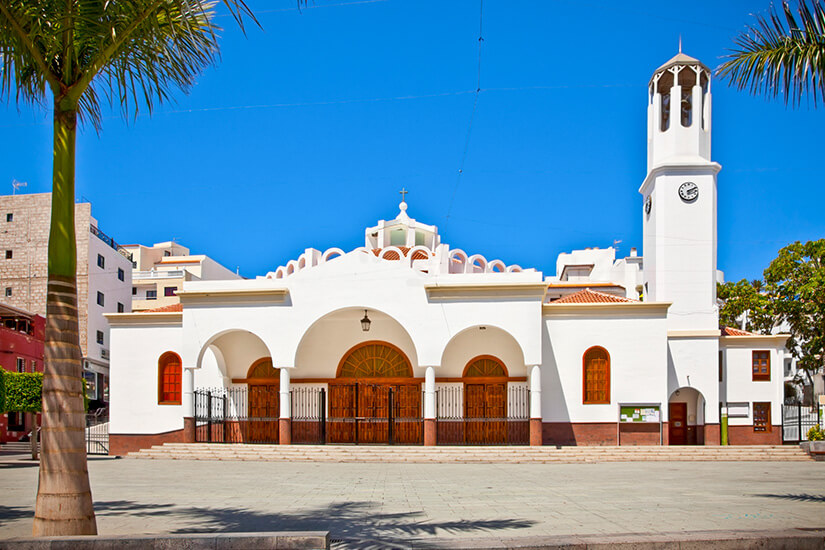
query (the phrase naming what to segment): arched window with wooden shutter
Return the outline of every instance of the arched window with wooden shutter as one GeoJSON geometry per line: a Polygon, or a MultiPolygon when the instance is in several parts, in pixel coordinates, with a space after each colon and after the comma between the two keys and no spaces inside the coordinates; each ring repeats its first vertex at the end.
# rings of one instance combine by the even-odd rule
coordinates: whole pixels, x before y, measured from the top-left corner
{"type": "Polygon", "coordinates": [[[583,360],[583,404],[610,404],[610,357],[606,349],[596,346],[590,348],[584,353],[583,360]]]}
{"type": "Polygon", "coordinates": [[[158,403],[165,405],[181,405],[181,388],[182,370],[180,357],[175,352],[166,352],[159,358],[158,365],[158,403]]]}

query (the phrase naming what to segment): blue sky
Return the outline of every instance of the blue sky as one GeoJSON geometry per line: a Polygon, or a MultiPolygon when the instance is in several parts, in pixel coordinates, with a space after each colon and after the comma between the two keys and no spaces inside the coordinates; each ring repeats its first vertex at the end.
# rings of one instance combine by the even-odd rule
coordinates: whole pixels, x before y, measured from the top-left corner
{"type": "MultiPolygon", "coordinates": [[[[676,53],[680,34],[684,51],[715,70],[736,34],[769,2],[692,2],[688,11],[679,3],[553,0],[544,2],[483,1],[482,89],[469,133],[478,73],[479,1],[318,0],[299,12],[293,0],[254,0],[248,3],[258,14],[264,30],[250,27],[246,37],[222,14],[222,62],[207,69],[189,95],[177,94],[175,102],[124,123],[116,109],[108,113],[101,135],[83,128],[77,144],[77,197],[90,201],[101,228],[120,242],[149,244],[174,238],[196,253],[204,253],[252,278],[296,258],[306,248],[363,246],[363,228],[396,215],[400,188],[408,189],[409,215],[423,222],[438,225],[444,242],[466,251],[554,274],[557,253],[590,246],[606,247],[620,239],[620,255],[641,246],[642,198],[637,192],[646,170],[646,85],[653,71],[676,53]]],[[[719,176],[719,266],[730,280],[757,277],[785,243],[825,237],[825,177],[821,168],[825,107],[786,108],[781,101],[749,96],[716,79],[713,84],[713,158],[724,167],[719,176]]],[[[10,193],[12,179],[29,182],[24,192],[48,192],[51,180],[51,124],[48,110],[13,104],[0,107],[2,194],[10,193]]]]}

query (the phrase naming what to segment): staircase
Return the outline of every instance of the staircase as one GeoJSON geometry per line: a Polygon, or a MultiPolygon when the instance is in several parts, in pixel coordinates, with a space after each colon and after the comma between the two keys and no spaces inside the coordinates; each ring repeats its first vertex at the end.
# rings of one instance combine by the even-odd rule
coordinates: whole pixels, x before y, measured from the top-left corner
{"type": "Polygon", "coordinates": [[[812,460],[799,446],[650,446],[531,447],[385,446],[325,445],[278,445],[185,443],[168,443],[128,454],[126,458],[151,459],[312,462],[444,463],[583,463],[649,461],[807,461],[812,460]]]}
{"type": "MultiPolygon", "coordinates": [[[[31,454],[31,442],[7,442],[0,445],[0,453],[5,454],[31,454]]],[[[38,441],[38,451],[39,453],[40,444],[38,441]]]]}

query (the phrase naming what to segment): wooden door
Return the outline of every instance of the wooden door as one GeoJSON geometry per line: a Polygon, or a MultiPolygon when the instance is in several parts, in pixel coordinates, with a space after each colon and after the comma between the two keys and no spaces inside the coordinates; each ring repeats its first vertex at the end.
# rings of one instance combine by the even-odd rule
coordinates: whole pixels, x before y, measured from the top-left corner
{"type": "Polygon", "coordinates": [[[499,384],[485,384],[485,418],[487,419],[485,423],[485,444],[502,444],[507,442],[507,429],[506,418],[507,400],[506,383],[499,384]]]}
{"type": "Polygon", "coordinates": [[[248,441],[254,443],[277,443],[279,434],[279,418],[280,414],[279,403],[279,386],[266,384],[249,384],[248,420],[249,424],[248,435],[248,441]]]}
{"type": "Polygon", "coordinates": [[[668,434],[670,445],[683,445],[687,444],[687,403],[669,403],[669,410],[668,434]]]}
{"type": "Polygon", "coordinates": [[[329,413],[327,435],[329,442],[336,443],[356,443],[355,430],[355,420],[357,409],[357,384],[330,384],[329,389],[329,413]]]}
{"type": "Polygon", "coordinates": [[[422,442],[423,435],[422,430],[421,401],[422,396],[420,384],[396,385],[393,390],[394,420],[394,442],[401,444],[417,444],[422,442]]]}
{"type": "Polygon", "coordinates": [[[380,384],[358,384],[358,443],[388,443],[389,393],[391,386],[380,384]]]}
{"type": "Polygon", "coordinates": [[[475,444],[480,444],[484,442],[485,434],[484,418],[485,418],[485,384],[465,384],[464,398],[465,438],[466,443],[475,444]]]}

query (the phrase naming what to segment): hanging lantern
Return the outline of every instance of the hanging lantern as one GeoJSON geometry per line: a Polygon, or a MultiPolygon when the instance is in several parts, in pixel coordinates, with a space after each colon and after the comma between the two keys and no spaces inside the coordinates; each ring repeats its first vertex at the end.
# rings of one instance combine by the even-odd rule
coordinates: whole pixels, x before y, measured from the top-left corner
{"type": "Polygon", "coordinates": [[[367,314],[367,310],[365,310],[365,314],[363,318],[361,319],[360,324],[361,322],[362,331],[367,332],[370,330],[371,321],[368,316],[367,314]]]}

